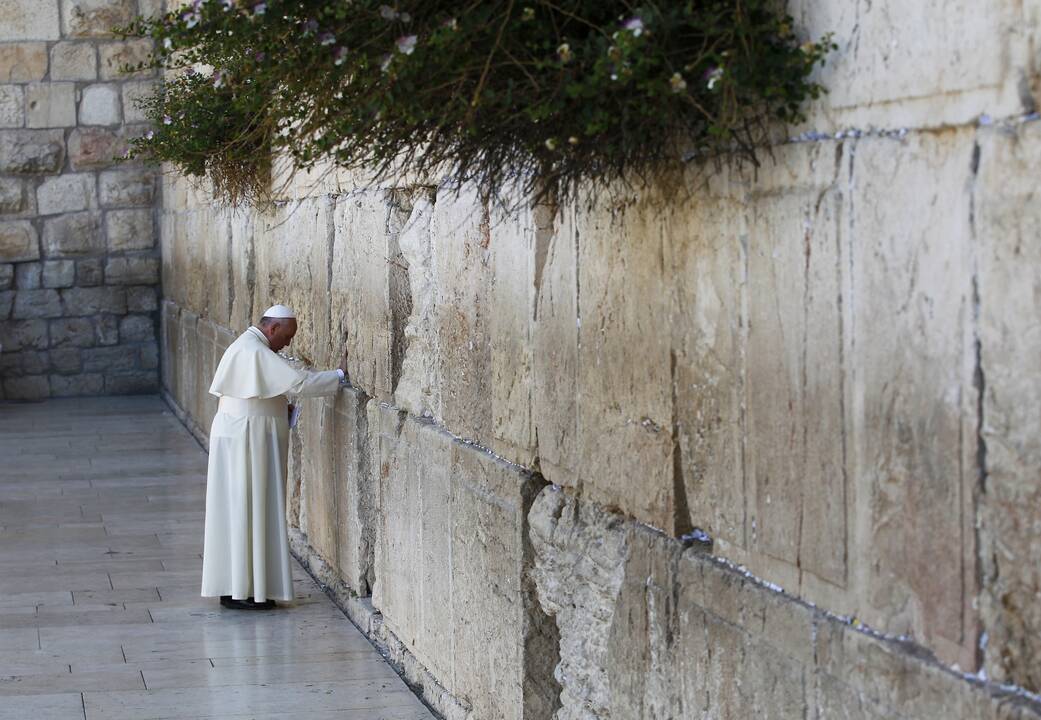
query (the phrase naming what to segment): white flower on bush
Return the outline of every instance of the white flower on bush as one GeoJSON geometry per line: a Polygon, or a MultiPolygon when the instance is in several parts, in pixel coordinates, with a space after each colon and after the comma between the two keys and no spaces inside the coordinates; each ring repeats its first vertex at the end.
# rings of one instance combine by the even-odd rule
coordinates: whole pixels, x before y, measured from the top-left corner
{"type": "Polygon", "coordinates": [[[416,46],[418,38],[416,35],[409,35],[400,37],[396,41],[396,45],[398,52],[407,55],[411,55],[413,52],[416,46]]]}
{"type": "Polygon", "coordinates": [[[637,16],[629,19],[623,23],[622,28],[631,32],[635,37],[639,37],[644,32],[644,24],[641,18],[637,16]]]}
{"type": "Polygon", "coordinates": [[[687,84],[681,73],[675,72],[670,79],[670,87],[674,93],[680,93],[687,89],[687,84]]]}
{"type": "Polygon", "coordinates": [[[562,63],[568,63],[572,59],[573,55],[569,43],[563,43],[557,47],[557,54],[562,63]]]}

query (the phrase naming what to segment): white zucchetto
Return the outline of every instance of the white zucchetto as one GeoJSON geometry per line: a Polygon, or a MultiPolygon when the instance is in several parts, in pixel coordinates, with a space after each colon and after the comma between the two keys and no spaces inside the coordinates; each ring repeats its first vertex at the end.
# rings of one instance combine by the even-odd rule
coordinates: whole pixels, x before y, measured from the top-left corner
{"type": "Polygon", "coordinates": [[[293,311],[288,306],[277,304],[267,309],[263,314],[262,317],[281,319],[295,319],[296,317],[293,311]]]}

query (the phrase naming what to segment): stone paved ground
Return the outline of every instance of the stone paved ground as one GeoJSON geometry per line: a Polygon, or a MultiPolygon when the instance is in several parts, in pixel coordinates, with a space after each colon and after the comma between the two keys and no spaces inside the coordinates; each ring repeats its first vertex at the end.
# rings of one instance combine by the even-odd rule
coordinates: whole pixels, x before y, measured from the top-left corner
{"type": "Polygon", "coordinates": [[[281,718],[290,714],[311,719],[415,720],[433,718],[375,650],[296,564],[297,602],[270,613],[247,613],[222,610],[215,599],[199,598],[206,456],[157,397],[125,397],[48,401],[39,405],[0,404],[0,719],[205,718],[281,718]]]}

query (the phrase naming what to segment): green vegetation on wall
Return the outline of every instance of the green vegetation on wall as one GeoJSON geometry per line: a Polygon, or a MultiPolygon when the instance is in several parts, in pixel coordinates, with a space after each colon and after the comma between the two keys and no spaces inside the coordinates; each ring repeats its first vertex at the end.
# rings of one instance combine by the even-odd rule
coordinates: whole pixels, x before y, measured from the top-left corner
{"type": "Polygon", "coordinates": [[[476,183],[483,192],[495,193],[518,181],[529,192],[565,197],[581,186],[594,189],[614,180],[648,176],[686,162],[734,158],[753,161],[772,124],[798,122],[803,101],[821,94],[810,73],[833,46],[828,38],[803,42],[792,33],[792,19],[777,11],[775,0],[699,0],[637,3],[601,0],[499,0],[378,2],[373,0],[200,0],[158,19],[139,21],[122,31],[156,39],[154,65],[169,70],[167,82],[142,104],[155,129],[133,143],[132,155],[173,163],[185,175],[209,175],[218,194],[230,202],[262,200],[269,188],[271,153],[286,153],[300,169],[326,159],[385,177],[404,172],[476,183]]]}

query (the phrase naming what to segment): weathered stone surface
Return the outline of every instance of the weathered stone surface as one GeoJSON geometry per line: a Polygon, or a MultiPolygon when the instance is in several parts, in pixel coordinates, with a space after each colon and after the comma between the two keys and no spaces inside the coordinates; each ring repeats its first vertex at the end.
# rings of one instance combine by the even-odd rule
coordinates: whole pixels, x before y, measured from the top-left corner
{"type": "Polygon", "coordinates": [[[94,175],[87,173],[75,173],[62,175],[46,179],[37,187],[37,205],[39,214],[45,215],[86,210],[97,207],[97,201],[94,175]]]}
{"type": "Polygon", "coordinates": [[[981,424],[975,472],[986,472],[985,484],[980,491],[979,531],[983,584],[981,615],[988,639],[984,657],[987,676],[1041,692],[1041,568],[1036,560],[1041,554],[1041,444],[1037,430],[1041,425],[1041,336],[1036,321],[1041,312],[1041,223],[1032,169],[1041,157],[1041,130],[1035,122],[1013,132],[993,130],[980,134],[976,195],[977,295],[979,317],[976,389],[982,395],[981,424]]]}
{"type": "Polygon", "coordinates": [[[157,291],[155,287],[149,286],[127,287],[127,308],[129,312],[151,312],[158,309],[157,291]]]}
{"type": "Polygon", "coordinates": [[[9,377],[29,375],[38,375],[46,372],[50,364],[49,353],[39,351],[25,351],[23,352],[7,352],[0,354],[0,377],[9,377]]]}
{"type": "Polygon", "coordinates": [[[335,236],[332,261],[331,314],[334,338],[348,336],[348,352],[353,361],[348,367],[352,384],[383,400],[391,399],[398,378],[394,372],[395,342],[403,338],[404,326],[395,324],[391,306],[391,275],[397,270],[405,271],[397,258],[397,237],[411,210],[408,199],[380,191],[352,194],[337,204],[334,218],[335,236]]]}
{"type": "Polygon", "coordinates": [[[158,373],[152,369],[132,372],[114,372],[105,374],[104,389],[105,394],[119,395],[140,394],[151,394],[155,392],[158,386],[158,373]]]}
{"type": "Polygon", "coordinates": [[[53,46],[50,51],[50,80],[55,81],[67,80],[72,81],[84,81],[96,79],[98,62],[96,49],[93,43],[85,42],[63,41],[53,46]]]}
{"type": "Polygon", "coordinates": [[[486,446],[491,442],[491,362],[490,319],[483,309],[490,304],[490,231],[487,210],[472,188],[464,188],[457,195],[453,187],[441,187],[438,192],[430,223],[430,241],[434,249],[434,312],[437,347],[436,363],[440,402],[436,420],[457,434],[486,446]]]}
{"type": "Polygon", "coordinates": [[[102,284],[103,280],[103,267],[101,258],[92,258],[94,259],[80,260],[76,262],[76,285],[82,287],[89,287],[102,284]]]}
{"type": "Polygon", "coordinates": [[[51,128],[72,126],[76,124],[76,95],[75,84],[70,82],[33,83],[26,87],[26,126],[32,128],[51,128]]]}
{"type": "Polygon", "coordinates": [[[92,347],[95,343],[95,333],[94,322],[88,317],[73,317],[56,319],[50,322],[50,341],[51,347],[62,347],[66,346],[81,347],[92,347]]]}
{"type": "Polygon", "coordinates": [[[81,212],[51,218],[44,221],[43,242],[44,253],[48,257],[73,257],[93,254],[104,250],[104,239],[100,232],[100,218],[98,214],[90,212],[81,212]]]}
{"type": "Polygon", "coordinates": [[[30,206],[24,180],[17,178],[0,178],[0,215],[15,215],[28,210],[30,206]]]}
{"type": "Polygon", "coordinates": [[[434,206],[428,197],[416,198],[411,214],[398,239],[403,261],[407,267],[411,309],[403,332],[406,349],[402,362],[401,377],[395,390],[394,403],[418,417],[433,417],[439,408],[439,390],[436,371],[436,335],[433,327],[435,302],[434,298],[433,251],[430,235],[430,225],[434,206]]]}
{"type": "Polygon", "coordinates": [[[69,151],[70,159],[73,169],[77,170],[98,168],[110,165],[123,156],[127,148],[126,141],[120,134],[108,129],[96,128],[78,128],[72,131],[69,138],[69,151]]]}
{"type": "MultiPolygon", "coordinates": [[[[82,371],[82,366],[79,349],[73,347],[52,349],[49,353],[52,369],[56,372],[62,375],[71,375],[78,374],[82,371]]],[[[56,391],[54,379],[52,378],[51,385],[52,395],[59,395],[56,391]]],[[[67,382],[62,388],[70,386],[74,387],[79,383],[69,383],[66,378],[61,378],[67,382]]]]}
{"type": "Polygon", "coordinates": [[[60,291],[65,310],[65,315],[70,317],[89,316],[104,313],[122,315],[126,313],[126,301],[125,290],[120,287],[76,287],[60,291]]]}
{"type": "Polygon", "coordinates": [[[533,377],[532,400],[533,431],[538,441],[538,466],[545,477],[559,485],[572,485],[578,476],[577,399],[578,346],[579,321],[578,317],[577,252],[574,230],[574,210],[569,208],[560,212],[555,219],[556,227],[549,238],[536,236],[534,280],[536,294],[532,346],[533,377]]]}
{"type": "Polygon", "coordinates": [[[155,246],[155,232],[153,226],[153,214],[150,208],[140,210],[119,210],[106,213],[106,224],[108,247],[110,252],[151,249],[155,246]]]}
{"type": "Polygon", "coordinates": [[[135,370],[137,366],[137,353],[135,348],[124,346],[115,346],[117,347],[86,348],[81,352],[84,372],[103,372],[108,373],[112,372],[131,371],[135,370]]]}
{"type": "Polygon", "coordinates": [[[536,689],[552,687],[549,682],[525,684],[527,642],[535,643],[539,633],[526,631],[539,622],[524,597],[525,549],[523,517],[536,481],[477,449],[458,443],[426,422],[403,418],[387,407],[380,411],[380,525],[377,533],[375,604],[383,613],[385,624],[452,694],[473,708],[474,717],[520,718],[540,716],[553,700],[536,689]]]}
{"type": "Polygon", "coordinates": [[[47,48],[46,43],[38,42],[29,42],[25,43],[5,43],[0,46],[0,82],[30,82],[43,79],[47,72],[47,48]]]}
{"type": "Polygon", "coordinates": [[[50,393],[47,376],[42,375],[4,379],[4,391],[6,399],[17,401],[37,401],[48,397],[50,393]]]}
{"type": "Polygon", "coordinates": [[[35,228],[27,221],[0,222],[0,261],[7,262],[17,262],[34,260],[40,258],[39,244],[35,228]]]}
{"type": "MultiPolygon", "coordinates": [[[[6,320],[10,315],[14,300],[14,291],[0,291],[0,320],[6,320]]],[[[0,342],[0,349],[2,349],[2,342],[0,342]]]]}
{"type": "Polygon", "coordinates": [[[11,317],[16,320],[42,318],[53,318],[62,316],[62,305],[58,291],[50,289],[36,289],[32,290],[19,290],[16,294],[11,317]]]}
{"type": "Polygon", "coordinates": [[[0,26],[4,40],[56,40],[60,33],[58,3],[48,0],[0,0],[0,26]]]}
{"type": "MultiPolygon", "coordinates": [[[[747,448],[748,485],[755,497],[748,498],[757,527],[756,550],[842,588],[846,582],[847,543],[844,390],[844,354],[841,309],[843,256],[840,251],[841,196],[838,183],[842,164],[841,146],[821,143],[808,150],[794,145],[790,152],[779,151],[775,162],[768,164],[751,193],[752,211],[748,219],[748,336],[745,390],[749,433],[758,440],[747,448]],[[801,238],[801,242],[782,241],[778,238],[801,238]]],[[[786,587],[798,586],[801,580],[785,577],[771,577],[786,587]]]]}
{"type": "Polygon", "coordinates": [[[108,259],[105,266],[105,283],[112,285],[136,285],[157,283],[159,279],[159,259],[154,257],[120,257],[108,259]]]}
{"type": "Polygon", "coordinates": [[[114,125],[120,123],[122,117],[121,113],[120,92],[118,86],[114,84],[97,84],[88,86],[82,90],[79,108],[79,121],[81,125],[114,125]]]}
{"type": "Polygon", "coordinates": [[[15,128],[22,127],[25,122],[25,99],[22,87],[15,85],[0,85],[0,128],[15,128]]]}
{"type": "Polygon", "coordinates": [[[42,265],[42,285],[46,288],[62,288],[73,287],[75,280],[75,262],[70,260],[58,260],[54,261],[45,261],[42,265]]]}
{"type": "Polygon", "coordinates": [[[37,320],[13,321],[0,323],[0,344],[5,352],[9,352],[21,350],[45,350],[48,346],[48,329],[46,320],[36,319],[37,320]]]}
{"type": "Polygon", "coordinates": [[[968,207],[973,149],[972,130],[958,130],[932,135],[915,135],[896,145],[890,140],[864,140],[856,145],[855,186],[849,243],[851,342],[856,351],[848,354],[852,370],[852,476],[856,479],[861,513],[858,546],[866,552],[858,562],[869,575],[865,586],[868,602],[860,615],[870,625],[897,634],[907,634],[936,651],[941,660],[971,669],[975,666],[977,631],[972,604],[977,582],[972,501],[976,481],[974,436],[977,424],[973,371],[974,350],[969,325],[972,314],[971,238],[968,207]],[[921,200],[910,215],[897,204],[911,192],[921,200]]]}
{"type": "Polygon", "coordinates": [[[42,264],[38,262],[32,262],[30,263],[20,263],[15,266],[15,287],[20,290],[29,289],[38,289],[41,287],[42,275],[42,264]]]}
{"type": "Polygon", "coordinates": [[[124,122],[129,123],[140,123],[148,121],[145,110],[140,107],[141,101],[152,95],[157,86],[157,81],[137,81],[124,83],[122,87],[122,103],[124,122]]]}
{"type": "Polygon", "coordinates": [[[23,130],[21,131],[9,131],[0,133],[0,172],[15,174],[37,174],[58,172],[63,165],[65,154],[64,138],[61,130],[23,130]]]}
{"type": "Polygon", "coordinates": [[[4,263],[6,264],[0,264],[0,290],[5,290],[12,287],[14,279],[14,265],[4,263]]]}
{"type": "Polygon", "coordinates": [[[155,71],[148,68],[123,72],[126,66],[135,67],[142,63],[146,63],[151,55],[152,43],[150,39],[133,39],[119,42],[107,43],[99,45],[100,67],[100,79],[105,80],[118,80],[147,77],[153,75],[155,71]]]}
{"type": "Polygon", "coordinates": [[[61,18],[62,30],[65,35],[76,37],[110,37],[114,27],[128,24],[136,13],[135,3],[131,0],[63,0],[61,18]]]}
{"type": "Polygon", "coordinates": [[[141,342],[146,342],[155,340],[155,323],[151,316],[135,315],[130,315],[120,320],[119,326],[119,336],[122,342],[126,343],[141,342]]]}
{"type": "Polygon", "coordinates": [[[536,459],[535,428],[532,418],[534,367],[532,336],[537,315],[537,294],[545,269],[544,265],[553,228],[554,209],[547,206],[532,207],[517,200],[517,208],[508,210],[495,203],[491,208],[489,234],[491,284],[488,310],[490,317],[489,325],[491,376],[492,434],[491,447],[495,453],[513,462],[530,467],[536,459]]]}
{"type": "Polygon", "coordinates": [[[155,199],[155,177],[152,171],[144,169],[105,170],[98,175],[98,193],[102,207],[116,207],[131,206],[150,207],[155,199]]]}
{"type": "Polygon", "coordinates": [[[104,394],[105,386],[105,379],[102,374],[94,373],[77,375],[73,377],[58,375],[50,375],[51,396],[58,397],[95,396],[104,394]]]}
{"type": "Polygon", "coordinates": [[[986,8],[972,2],[954,5],[938,0],[917,3],[912,10],[898,1],[870,2],[854,0],[838,3],[815,0],[796,0],[788,10],[797,20],[799,37],[818,38],[831,32],[840,49],[829,55],[826,65],[820,70],[820,81],[831,90],[824,100],[811,104],[809,127],[820,130],[836,127],[939,127],[969,122],[985,111],[999,118],[1024,111],[1034,59],[1031,42],[1037,23],[1036,9],[1026,9],[1017,2],[999,2],[986,8]],[[923,38],[920,31],[924,26],[933,29],[928,38],[923,38]],[[926,66],[934,71],[921,73],[926,66]]]}
{"type": "Polygon", "coordinates": [[[673,475],[672,403],[669,337],[658,328],[654,318],[665,318],[667,294],[661,259],[671,240],[658,225],[659,214],[652,197],[618,215],[602,208],[579,212],[574,228],[578,250],[579,359],[578,372],[579,481],[583,493],[603,504],[612,505],[670,533],[676,529],[675,485],[673,475]]]}
{"type": "Polygon", "coordinates": [[[95,335],[97,344],[102,346],[115,345],[119,343],[120,339],[119,327],[120,322],[118,317],[111,315],[102,315],[94,319],[95,335]]]}

